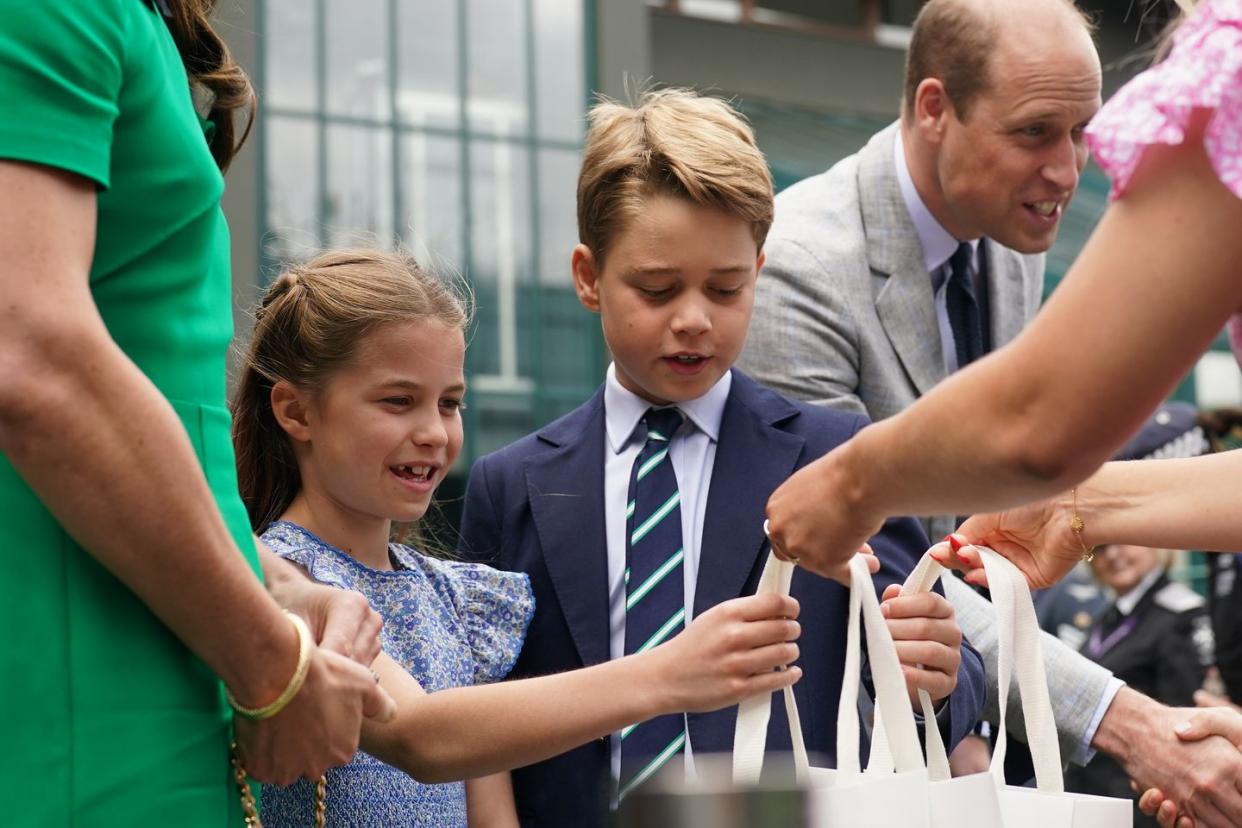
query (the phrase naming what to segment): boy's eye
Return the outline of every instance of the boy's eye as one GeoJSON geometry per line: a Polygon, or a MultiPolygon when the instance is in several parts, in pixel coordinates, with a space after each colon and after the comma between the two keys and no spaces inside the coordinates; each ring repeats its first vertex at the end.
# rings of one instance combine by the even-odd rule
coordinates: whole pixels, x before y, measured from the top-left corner
{"type": "Polygon", "coordinates": [[[654,299],[666,298],[672,294],[673,288],[669,287],[663,288],[654,288],[638,287],[639,291],[646,297],[654,299]]]}
{"type": "Polygon", "coordinates": [[[718,287],[711,289],[719,295],[729,297],[739,295],[742,291],[742,286],[738,286],[734,287],[718,287]]]}
{"type": "Polygon", "coordinates": [[[466,407],[465,403],[459,399],[448,398],[441,400],[440,406],[452,412],[457,412],[464,411],[466,407]]]}
{"type": "Polygon", "coordinates": [[[408,406],[411,402],[411,398],[408,396],[395,396],[393,397],[386,397],[381,401],[385,403],[396,406],[408,406]]]}

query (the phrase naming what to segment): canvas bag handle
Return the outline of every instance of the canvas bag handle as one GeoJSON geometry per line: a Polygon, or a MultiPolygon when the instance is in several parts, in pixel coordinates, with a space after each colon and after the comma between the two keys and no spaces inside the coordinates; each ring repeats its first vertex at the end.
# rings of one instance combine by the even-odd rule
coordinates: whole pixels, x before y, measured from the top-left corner
{"type": "MultiPolygon", "coordinates": [[[[896,771],[905,772],[924,769],[924,761],[897,653],[880,609],[866,561],[856,554],[849,563],[851,581],[845,666],[837,716],[837,751],[838,773],[859,776],[859,728],[857,708],[861,663],[860,619],[866,634],[877,707],[893,728],[885,736],[896,771]]],[[[752,784],[758,780],[765,750],[771,700],[766,693],[743,701],[739,708],[734,744],[734,781],[738,784],[752,784]]],[[[800,781],[809,777],[809,765],[794,696],[791,687],[783,690],[790,727],[796,772],[800,781]]],[[[760,580],[759,590],[788,594],[794,565],[778,560],[770,553],[760,580]]]]}

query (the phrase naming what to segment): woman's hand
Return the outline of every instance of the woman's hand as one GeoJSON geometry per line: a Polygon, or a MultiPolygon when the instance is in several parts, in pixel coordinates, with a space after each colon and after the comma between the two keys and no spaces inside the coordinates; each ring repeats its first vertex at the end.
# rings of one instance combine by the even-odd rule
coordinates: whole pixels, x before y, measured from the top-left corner
{"type": "MultiPolygon", "coordinates": [[[[1083,547],[1070,528],[1072,510],[1068,496],[1040,501],[1001,512],[975,515],[962,524],[953,538],[957,545],[986,546],[1007,558],[1022,571],[1033,589],[1051,586],[1065,576],[1082,559],[1083,547]]],[[[970,583],[985,586],[987,582],[980,557],[974,549],[954,549],[948,546],[940,546],[933,551],[933,556],[942,565],[967,571],[965,579],[970,583]]]]}
{"type": "Polygon", "coordinates": [[[348,763],[357,751],[362,718],[384,722],[390,720],[396,711],[394,701],[376,682],[370,670],[335,652],[317,648],[312,652],[310,665],[304,684],[288,706],[270,719],[256,722],[237,715],[235,725],[240,761],[250,776],[264,782],[287,786],[298,778],[317,779],[330,767],[348,763]]]}
{"type": "Polygon", "coordinates": [[[801,677],[801,668],[785,667],[798,658],[799,649],[793,642],[800,634],[798,601],[771,593],[729,600],[713,607],[694,620],[682,633],[650,652],[654,668],[653,679],[665,694],[660,706],[667,712],[706,712],[729,706],[751,696],[771,692],[793,684],[801,677]]]}
{"type": "Polygon", "coordinates": [[[885,589],[881,609],[896,647],[912,705],[920,712],[919,689],[927,691],[934,703],[948,697],[956,687],[961,655],[962,632],[956,622],[953,606],[942,596],[933,592],[901,596],[899,584],[891,584],[885,589]]]}
{"type": "Polygon", "coordinates": [[[306,621],[320,647],[352,659],[364,666],[370,665],[381,652],[380,634],[383,619],[370,607],[366,597],[359,592],[340,589],[317,583],[300,567],[276,555],[257,537],[256,543],[269,593],[282,607],[296,613],[306,621]]]}
{"type": "MultiPolygon", "coordinates": [[[[839,448],[792,474],[771,496],[767,505],[767,528],[773,551],[779,559],[793,562],[799,566],[849,586],[850,580],[848,564],[851,557],[864,548],[866,541],[882,528],[884,517],[870,515],[862,504],[852,503],[849,494],[851,488],[839,448]]],[[[872,572],[878,571],[878,561],[868,561],[872,572]]]]}

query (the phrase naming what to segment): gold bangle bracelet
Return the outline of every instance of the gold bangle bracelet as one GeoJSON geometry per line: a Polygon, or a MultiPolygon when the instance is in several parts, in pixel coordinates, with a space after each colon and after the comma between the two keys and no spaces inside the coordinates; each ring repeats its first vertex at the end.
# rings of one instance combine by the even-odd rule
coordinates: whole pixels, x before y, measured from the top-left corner
{"type": "Polygon", "coordinates": [[[282,610],[297,630],[299,645],[298,659],[294,674],[281,694],[273,702],[258,708],[246,708],[240,704],[229,689],[225,688],[226,698],[230,706],[239,714],[251,720],[263,720],[275,716],[289,704],[301,689],[308,673],[312,654],[315,646],[313,637],[308,627],[301,617],[287,610],[282,610]]]}
{"type": "Polygon", "coordinates": [[[1077,494],[1077,488],[1071,488],[1072,501],[1072,510],[1070,528],[1078,541],[1082,551],[1081,559],[1088,564],[1094,559],[1096,547],[1086,545],[1082,537],[1085,530],[1085,522],[1078,513],[1077,494]]]}

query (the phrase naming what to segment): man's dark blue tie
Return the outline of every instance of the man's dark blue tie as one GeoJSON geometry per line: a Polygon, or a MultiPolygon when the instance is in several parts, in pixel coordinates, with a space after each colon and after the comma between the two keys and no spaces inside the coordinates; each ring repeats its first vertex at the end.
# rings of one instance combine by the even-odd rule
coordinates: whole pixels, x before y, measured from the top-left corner
{"type": "MultiPolygon", "coordinates": [[[[646,441],[632,468],[627,505],[625,654],[640,653],[659,645],[682,631],[685,623],[682,522],[678,486],[669,454],[670,442],[685,418],[677,408],[649,409],[644,418],[647,429],[646,441]]],[[[664,715],[629,727],[621,731],[621,764],[618,793],[619,801],[667,764],[681,763],[686,739],[683,714],[664,715]]]]}
{"type": "Polygon", "coordinates": [[[963,368],[983,354],[983,340],[980,313],[970,269],[972,250],[970,243],[961,243],[949,260],[950,275],[946,290],[946,306],[955,346],[958,368],[963,368]]]}

